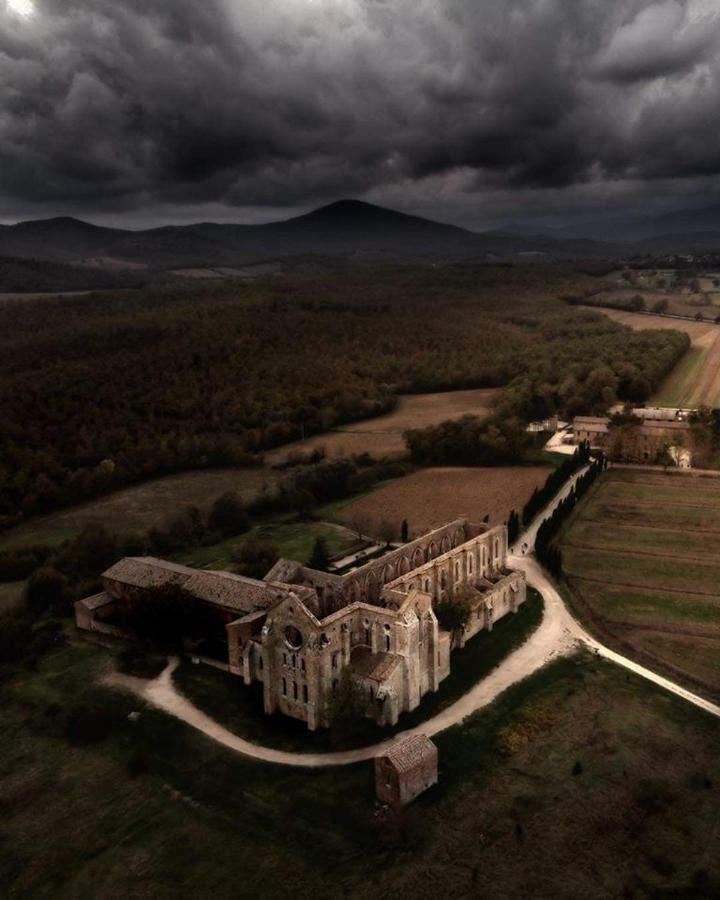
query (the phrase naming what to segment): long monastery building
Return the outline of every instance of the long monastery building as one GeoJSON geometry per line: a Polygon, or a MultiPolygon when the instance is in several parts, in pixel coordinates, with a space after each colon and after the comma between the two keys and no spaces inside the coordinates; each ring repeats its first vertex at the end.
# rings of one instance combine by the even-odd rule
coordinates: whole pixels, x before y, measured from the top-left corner
{"type": "Polygon", "coordinates": [[[80,628],[128,637],[120,625],[123,606],[152,602],[155,591],[173,585],[214,612],[222,638],[219,651],[205,660],[242,678],[246,684],[262,682],[265,713],[279,712],[306,722],[310,730],[329,725],[333,701],[346,677],[365,694],[368,712],[379,724],[395,724],[401,713],[415,709],[425,694],[436,690],[451,668],[452,635],[439,627],[436,606],[461,595],[469,601],[471,613],[457,644],[461,645],[481,630],[491,630],[498,620],[517,610],[527,597],[524,574],[507,569],[507,529],[503,526],[490,527],[459,519],[401,546],[353,557],[331,572],[318,572],[291,560],[280,559],[261,581],[226,572],[199,570],[149,557],[124,558],[102,574],[103,592],[75,603],[76,621],[80,628]]]}

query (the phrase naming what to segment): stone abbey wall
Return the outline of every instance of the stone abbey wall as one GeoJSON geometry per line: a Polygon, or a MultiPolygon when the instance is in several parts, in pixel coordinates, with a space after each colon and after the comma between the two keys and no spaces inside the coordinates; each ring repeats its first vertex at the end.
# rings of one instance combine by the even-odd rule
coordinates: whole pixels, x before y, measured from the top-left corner
{"type": "Polygon", "coordinates": [[[395,723],[402,712],[415,709],[426,692],[435,691],[449,672],[452,639],[461,644],[481,629],[491,630],[495,621],[518,608],[525,598],[524,576],[506,569],[507,531],[504,526],[490,528],[460,519],[340,575],[316,572],[290,560],[280,560],[262,582],[226,572],[205,572],[150,557],[121,559],[103,575],[103,592],[75,603],[77,626],[101,632],[113,627],[113,619],[124,604],[154,602],[154,591],[174,584],[199,603],[208,604],[225,623],[228,662],[214,661],[249,684],[257,680],[263,684],[265,712],[280,712],[306,722],[311,729],[329,724],[333,709],[349,684],[359,694],[368,715],[383,725],[395,723]],[[445,601],[461,599],[471,608],[462,634],[452,636],[440,627],[436,611],[445,601]]]}
{"type": "Polygon", "coordinates": [[[327,613],[356,602],[380,603],[384,587],[402,576],[414,571],[426,563],[446,554],[476,536],[490,532],[487,526],[472,524],[463,519],[458,519],[402,546],[343,575],[336,575],[318,572],[296,564],[295,571],[291,573],[287,571],[287,561],[282,561],[265,577],[280,581],[279,572],[292,575],[293,582],[311,585],[317,592],[321,609],[327,613]]]}

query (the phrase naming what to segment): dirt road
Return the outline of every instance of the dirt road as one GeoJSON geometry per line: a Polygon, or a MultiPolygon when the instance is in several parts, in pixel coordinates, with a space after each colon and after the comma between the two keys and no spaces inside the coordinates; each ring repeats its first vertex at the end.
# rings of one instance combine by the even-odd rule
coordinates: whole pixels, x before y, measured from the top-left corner
{"type": "Polygon", "coordinates": [[[113,687],[132,692],[144,701],[179,719],[227,748],[263,762],[299,767],[314,768],[352,764],[372,759],[403,738],[415,734],[434,735],[461,722],[468,716],[493,702],[502,692],[536,672],[553,659],[566,656],[585,648],[651,682],[719,718],[720,707],[602,645],[592,637],[570,613],[554,585],[531,554],[539,525],[569,492],[578,473],[519,539],[514,551],[526,544],[526,554],[510,556],[509,566],[524,571],[529,585],[538,590],[544,598],[544,615],[541,624],[525,643],[502,661],[499,666],[455,703],[415,728],[399,733],[387,741],[350,751],[330,753],[299,753],[280,751],[244,740],[207,716],[178,691],[171,678],[178,661],[174,659],[158,678],[148,681],[116,673],[106,676],[105,683],[113,687]]]}

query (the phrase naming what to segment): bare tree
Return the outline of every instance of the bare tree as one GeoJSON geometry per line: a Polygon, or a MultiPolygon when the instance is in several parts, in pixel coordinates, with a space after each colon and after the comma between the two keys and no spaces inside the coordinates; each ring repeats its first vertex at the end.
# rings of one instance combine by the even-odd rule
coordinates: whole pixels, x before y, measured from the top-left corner
{"type": "Polygon", "coordinates": [[[366,515],[358,511],[359,512],[354,512],[348,517],[347,522],[348,526],[354,531],[359,539],[363,539],[369,528],[369,520],[366,515]]]}
{"type": "Polygon", "coordinates": [[[382,520],[377,529],[378,536],[384,543],[389,544],[396,540],[397,536],[397,528],[394,522],[386,520],[382,520]]]}

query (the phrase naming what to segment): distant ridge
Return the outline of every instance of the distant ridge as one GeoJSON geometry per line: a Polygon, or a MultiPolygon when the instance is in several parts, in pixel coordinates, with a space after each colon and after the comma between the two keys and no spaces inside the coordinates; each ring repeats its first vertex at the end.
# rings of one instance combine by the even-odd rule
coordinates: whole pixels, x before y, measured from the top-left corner
{"type": "Polygon", "coordinates": [[[545,235],[529,236],[498,232],[479,233],[352,199],[342,199],[297,217],[261,225],[200,223],[184,226],[166,226],[138,231],[100,227],[68,216],[0,226],[0,255],[81,263],[94,256],[163,268],[211,265],[242,265],[256,260],[313,254],[359,261],[489,261],[526,253],[547,258],[606,257],[622,252],[617,245],[561,240],[545,235]]]}

